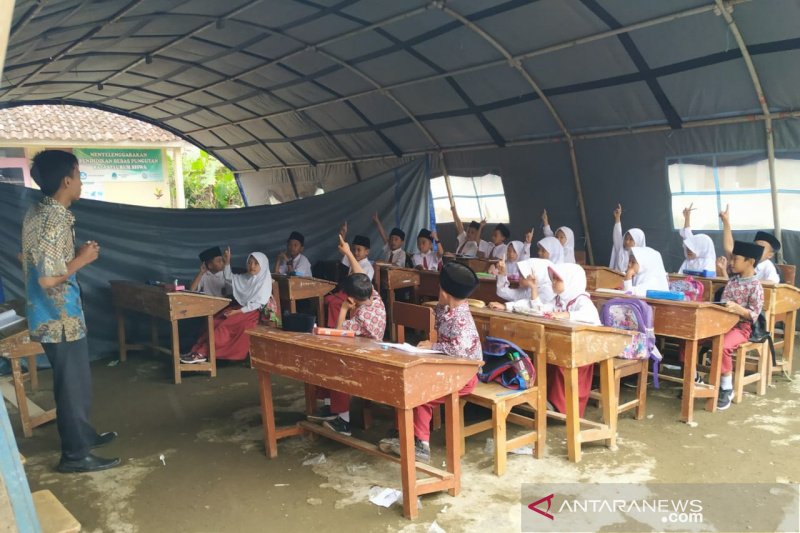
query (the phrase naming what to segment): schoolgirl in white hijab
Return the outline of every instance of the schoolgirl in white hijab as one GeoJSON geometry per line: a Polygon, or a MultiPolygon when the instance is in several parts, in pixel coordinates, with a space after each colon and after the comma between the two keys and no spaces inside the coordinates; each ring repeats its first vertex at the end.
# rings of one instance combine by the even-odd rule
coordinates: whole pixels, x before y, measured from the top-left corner
{"type": "Polygon", "coordinates": [[[568,263],[553,265],[548,269],[555,296],[552,303],[552,311],[556,318],[566,318],[573,321],[577,321],[597,325],[601,323],[598,311],[586,290],[586,275],[584,270],[580,265],[568,263]]]}
{"type": "Polygon", "coordinates": [[[554,237],[546,237],[537,242],[538,250],[538,256],[542,259],[548,259],[554,264],[559,264],[564,263],[564,248],[559,240],[554,237]]]}
{"type": "Polygon", "coordinates": [[[538,300],[545,302],[551,302],[554,297],[552,286],[548,273],[548,267],[553,265],[550,260],[535,258],[516,262],[519,270],[524,262],[526,269],[532,272],[532,279],[520,279],[519,288],[511,288],[507,277],[503,271],[504,265],[502,265],[497,276],[497,295],[508,303],[493,302],[489,303],[490,308],[501,310],[513,310],[514,305],[530,308],[531,300],[538,300]]]}
{"type": "Polygon", "coordinates": [[[265,254],[258,252],[252,252],[248,258],[248,272],[241,274],[233,274],[229,262],[223,270],[226,281],[232,282],[234,299],[241,305],[241,312],[244,313],[260,309],[267,304],[271,295],[272,281],[268,259],[265,254]],[[251,260],[256,262],[261,269],[254,275],[251,260]]]}
{"type": "Polygon", "coordinates": [[[574,251],[575,241],[574,232],[568,226],[562,226],[556,229],[555,233],[553,232],[549,224],[549,220],[546,209],[542,214],[543,228],[544,236],[557,238],[562,245],[563,249],[563,263],[576,263],[574,251]]]}
{"type": "Polygon", "coordinates": [[[524,244],[520,241],[511,241],[507,246],[505,262],[506,274],[508,276],[514,276],[519,274],[517,263],[524,258],[522,258],[524,244]]]}
{"type": "Polygon", "coordinates": [[[683,244],[685,259],[678,272],[683,273],[686,271],[700,272],[705,271],[716,272],[716,254],[714,245],[712,240],[708,235],[702,234],[693,234],[684,239],[683,244]]]}
{"type": "Polygon", "coordinates": [[[644,232],[638,228],[631,228],[623,235],[622,231],[621,220],[622,208],[619,204],[614,212],[615,222],[612,233],[613,244],[609,266],[613,269],[622,272],[627,272],[629,261],[629,251],[634,247],[646,247],[646,241],[644,232]]]}
{"type": "Polygon", "coordinates": [[[624,290],[639,296],[645,296],[648,290],[669,291],[668,279],[661,255],[658,251],[648,247],[635,247],[630,250],[630,259],[624,282],[624,290]]]}

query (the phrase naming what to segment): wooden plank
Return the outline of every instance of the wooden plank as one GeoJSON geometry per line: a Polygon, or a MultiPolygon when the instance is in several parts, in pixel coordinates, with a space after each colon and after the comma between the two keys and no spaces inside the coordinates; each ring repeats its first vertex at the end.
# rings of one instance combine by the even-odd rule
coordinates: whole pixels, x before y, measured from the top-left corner
{"type": "Polygon", "coordinates": [[[76,533],[80,531],[81,527],[80,523],[49,490],[41,490],[31,494],[43,533],[76,533]]]}
{"type": "MultiPolygon", "coordinates": [[[[0,378],[0,391],[2,391],[2,396],[17,409],[19,409],[19,407],[11,377],[0,378]]],[[[36,404],[26,396],[27,409],[29,417],[37,417],[48,414],[47,412],[36,404]]]]}
{"type": "Polygon", "coordinates": [[[624,274],[608,267],[596,266],[591,266],[585,265],[583,267],[585,271],[587,279],[587,291],[593,291],[599,288],[618,289],[622,287],[624,280],[624,274]]]}

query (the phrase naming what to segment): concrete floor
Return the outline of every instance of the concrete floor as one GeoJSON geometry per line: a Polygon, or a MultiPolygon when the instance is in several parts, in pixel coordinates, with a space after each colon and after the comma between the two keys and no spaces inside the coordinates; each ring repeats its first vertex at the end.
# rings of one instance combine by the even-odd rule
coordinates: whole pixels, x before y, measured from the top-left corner
{"type": "MultiPolygon", "coordinates": [[[[111,358],[94,363],[94,420],[98,431],[117,430],[121,437],[100,454],[123,457],[123,466],[106,472],[65,476],[52,470],[58,459],[58,437],[54,423],[35,429],[33,439],[18,438],[19,449],[29,459],[26,469],[32,490],[50,489],[82,523],[83,531],[124,533],[256,531],[308,532],[312,531],[427,532],[433,522],[448,532],[520,531],[520,483],[611,482],[800,482],[800,424],[800,372],[793,383],[779,377],[764,398],[748,394],[744,402],[716,415],[704,411],[698,401],[694,427],[678,421],[680,406],[674,385],[664,384],[662,390],[649,390],[647,419],[637,422],[625,414],[619,422],[619,446],[615,452],[598,445],[585,445],[582,463],[568,463],[562,423],[549,424],[547,457],[536,461],[529,456],[509,455],[508,473],[501,479],[491,473],[492,459],[484,450],[488,434],[470,438],[463,462],[462,493],[457,498],[444,494],[423,496],[420,516],[414,523],[403,518],[398,504],[386,510],[367,502],[370,486],[401,488],[398,466],[325,440],[287,439],[279,443],[279,458],[269,461],[264,454],[255,372],[241,365],[222,365],[215,380],[202,375],[186,376],[182,385],[172,385],[168,360],[133,352],[125,365],[107,366],[111,358]],[[303,460],[324,452],[326,463],[302,467],[303,460]]],[[[274,389],[280,424],[298,419],[303,405],[301,385],[279,378],[274,389]]],[[[32,397],[45,408],[52,405],[48,371],[42,371],[43,390],[32,397]]],[[[442,436],[434,436],[434,464],[442,462],[442,436]]],[[[368,438],[379,440],[391,422],[386,417],[368,438]]],[[[14,407],[8,407],[16,435],[22,435],[14,407]]],[[[599,413],[590,406],[589,418],[599,413]]],[[[359,423],[357,407],[353,419],[359,423]]]]}

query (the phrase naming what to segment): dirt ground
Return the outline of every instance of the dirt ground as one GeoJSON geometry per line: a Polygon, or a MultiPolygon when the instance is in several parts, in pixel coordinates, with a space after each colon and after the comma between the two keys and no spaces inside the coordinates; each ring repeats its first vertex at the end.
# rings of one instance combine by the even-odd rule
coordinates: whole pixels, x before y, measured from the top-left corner
{"type": "MultiPolygon", "coordinates": [[[[445,493],[422,496],[420,517],[412,522],[403,518],[399,504],[385,509],[368,502],[368,491],[373,486],[401,488],[397,465],[324,440],[286,439],[279,442],[279,457],[271,461],[264,456],[256,373],[241,365],[222,365],[215,380],[203,375],[186,375],[181,385],[171,384],[171,367],[165,358],[132,352],[127,363],[109,367],[111,358],[94,362],[94,421],[99,431],[117,430],[120,438],[98,454],[123,457],[123,466],[106,472],[65,476],[52,470],[59,457],[55,423],[35,429],[32,439],[18,438],[19,449],[29,459],[26,469],[32,490],[50,489],[80,521],[85,532],[122,532],[126,533],[256,531],[308,532],[312,531],[427,532],[433,522],[447,532],[520,531],[520,483],[617,482],[800,482],[800,421],[796,413],[800,398],[800,372],[793,383],[779,377],[763,398],[748,393],[744,402],[716,415],[703,410],[701,401],[696,404],[696,427],[678,422],[680,404],[674,384],[662,384],[662,390],[649,389],[647,418],[638,422],[625,413],[619,423],[618,450],[612,451],[600,445],[585,445],[581,464],[567,462],[564,426],[556,421],[548,425],[547,456],[540,461],[524,455],[510,455],[507,474],[500,479],[491,473],[492,458],[485,450],[488,433],[469,438],[463,463],[462,494],[452,498],[445,493]],[[326,463],[303,467],[304,460],[324,452],[326,463]]],[[[303,404],[301,385],[277,378],[274,391],[279,424],[299,419],[303,404]]],[[[42,371],[43,390],[32,397],[42,406],[53,406],[48,371],[42,371]]],[[[434,464],[443,460],[443,435],[433,436],[434,464]]],[[[387,415],[366,438],[378,440],[391,423],[387,415]]],[[[8,406],[16,435],[22,435],[15,408],[8,406]]],[[[359,436],[360,413],[358,406],[354,407],[355,436],[359,436]]],[[[596,407],[589,407],[588,418],[600,416],[596,407]]]]}

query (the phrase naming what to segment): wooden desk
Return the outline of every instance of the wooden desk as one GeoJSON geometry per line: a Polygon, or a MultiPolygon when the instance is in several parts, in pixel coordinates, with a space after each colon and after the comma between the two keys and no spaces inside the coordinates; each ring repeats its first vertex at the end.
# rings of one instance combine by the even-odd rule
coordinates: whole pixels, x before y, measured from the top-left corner
{"type": "MultiPolygon", "coordinates": [[[[270,458],[277,457],[277,439],[310,431],[338,441],[369,453],[399,462],[401,467],[404,515],[409,518],[417,517],[417,495],[444,490],[455,496],[460,492],[460,432],[459,391],[477,372],[481,362],[438,355],[422,356],[411,355],[395,350],[383,350],[375,341],[363,338],[343,338],[319,336],[258,327],[247,332],[251,337],[251,364],[259,373],[260,394],[266,451],[270,458]],[[276,429],[271,388],[272,373],[296,379],[311,385],[329,388],[395,407],[397,411],[402,452],[400,458],[381,452],[376,445],[351,437],[344,436],[315,424],[300,422],[297,426],[276,429]],[[447,463],[446,471],[415,461],[413,422],[413,408],[445,396],[447,463]],[[416,469],[430,476],[417,481],[416,469]]],[[[314,399],[306,394],[307,411],[313,408],[314,399]]]]}
{"type": "MultiPolygon", "coordinates": [[[[18,408],[24,437],[32,437],[32,429],[56,419],[56,409],[51,409],[46,411],[27,398],[24,385],[25,381],[30,381],[32,391],[36,391],[38,387],[38,378],[36,357],[44,352],[40,343],[30,340],[28,330],[27,319],[0,330],[0,356],[8,359],[10,363],[12,372],[10,384],[4,378],[0,383],[0,388],[4,397],[18,408]],[[28,373],[23,373],[21,363],[22,358],[28,358],[28,373]]],[[[0,312],[9,309],[14,309],[20,317],[24,315],[24,301],[16,300],[0,306],[0,312]]]]}
{"type": "MultiPolygon", "coordinates": [[[[544,325],[545,338],[544,343],[547,363],[564,368],[565,390],[567,413],[548,412],[548,416],[566,420],[568,458],[575,463],[581,461],[581,442],[604,440],[607,447],[616,447],[617,414],[613,411],[617,403],[609,400],[616,386],[613,382],[613,360],[629,344],[632,334],[627,331],[566,321],[541,318],[485,308],[481,309],[470,308],[482,341],[489,334],[491,319],[504,319],[496,324],[492,332],[504,338],[514,339],[513,323],[534,323],[544,325]],[[603,424],[579,418],[578,380],[577,368],[594,363],[600,363],[601,377],[601,392],[603,396],[603,424]],[[505,336],[498,332],[499,324],[509,331],[505,336]],[[590,429],[580,430],[581,424],[587,425],[590,429]]],[[[527,344],[535,346],[539,339],[527,339],[527,344]]],[[[546,373],[546,368],[537,368],[537,374],[546,373]]]]}
{"type": "Polygon", "coordinates": [[[593,291],[599,288],[618,289],[622,287],[624,282],[624,273],[612,269],[608,267],[598,266],[583,266],[587,279],[587,291],[593,291]]]}
{"type": "MultiPolygon", "coordinates": [[[[421,297],[438,300],[440,283],[439,279],[440,273],[436,271],[418,271],[420,276],[420,282],[416,289],[417,301],[421,297]]],[[[487,303],[494,301],[505,301],[497,295],[496,282],[496,278],[492,277],[479,277],[479,284],[475,291],[470,298],[483,301],[487,303]]]]}
{"type": "Polygon", "coordinates": [[[324,301],[324,297],[336,287],[336,283],[326,280],[310,277],[290,276],[277,274],[273,274],[273,279],[278,283],[281,305],[284,310],[288,309],[292,313],[296,313],[296,301],[305,299],[316,298],[317,302],[317,324],[322,325],[326,324],[325,318],[324,301]]]}
{"type": "Polygon", "coordinates": [[[473,257],[457,257],[453,260],[467,266],[475,272],[488,272],[490,266],[498,264],[499,259],[489,259],[473,257]]]}
{"type": "MultiPolygon", "coordinates": [[[[739,322],[739,316],[719,305],[706,302],[673,301],[641,298],[654,308],[654,330],[656,335],[681,339],[684,344],[684,374],[682,379],[665,376],[659,376],[662,380],[682,382],[683,386],[681,421],[692,422],[695,398],[706,398],[706,410],[715,412],[717,403],[724,335],[739,322]],[[699,340],[712,338],[712,363],[709,378],[710,384],[696,384],[694,380],[697,362],[699,340]]],[[[607,300],[619,297],[626,298],[636,298],[633,296],[596,292],[592,292],[592,298],[599,310],[607,300]]]]}
{"type": "MultiPolygon", "coordinates": [[[[784,284],[771,285],[763,284],[765,291],[770,290],[775,291],[768,329],[774,335],[776,321],[784,321],[784,336],[782,341],[776,342],[776,350],[782,346],[782,360],[775,366],[771,368],[769,380],[771,384],[772,373],[786,372],[790,377],[792,372],[793,354],[796,329],[797,312],[800,307],[800,289],[792,285],[784,284]]],[[[771,356],[769,360],[771,366],[771,356]]]]}
{"type": "Polygon", "coordinates": [[[390,329],[390,338],[393,343],[397,338],[393,312],[395,297],[395,291],[399,289],[414,288],[420,286],[420,270],[404,268],[385,264],[379,266],[376,262],[376,273],[378,292],[382,288],[386,288],[387,298],[387,303],[386,307],[387,319],[390,329]]]}
{"type": "Polygon", "coordinates": [[[181,384],[181,372],[209,371],[212,377],[216,377],[216,358],[214,342],[214,315],[229,305],[231,300],[188,291],[167,292],[161,287],[135,282],[134,281],[110,281],[113,303],[117,315],[120,352],[120,362],[126,362],[127,351],[150,347],[153,351],[165,353],[173,357],[174,383],[181,384]],[[209,362],[194,364],[182,364],[180,358],[178,320],[207,316],[209,343],[209,362]],[[151,341],[150,345],[140,344],[130,344],[126,343],[125,322],[125,311],[139,312],[151,317],[151,341]],[[158,345],[157,318],[171,322],[171,350],[158,345]]]}

